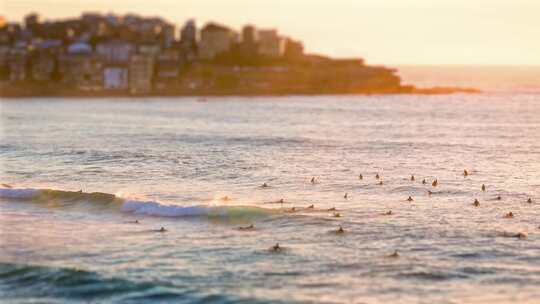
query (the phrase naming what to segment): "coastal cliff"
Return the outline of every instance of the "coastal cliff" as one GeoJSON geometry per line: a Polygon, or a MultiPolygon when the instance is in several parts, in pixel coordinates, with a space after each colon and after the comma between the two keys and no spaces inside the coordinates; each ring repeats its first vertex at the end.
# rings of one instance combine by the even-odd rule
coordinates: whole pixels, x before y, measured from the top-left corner
{"type": "Polygon", "coordinates": [[[150,91],[141,93],[130,92],[127,88],[123,90],[108,90],[102,87],[75,87],[59,82],[49,82],[25,81],[6,83],[0,84],[0,96],[7,97],[37,97],[60,96],[84,97],[131,96],[197,96],[236,95],[240,96],[271,95],[310,95],[371,94],[431,94],[476,93],[480,91],[474,89],[445,87],[425,88],[420,88],[410,85],[402,85],[400,77],[396,75],[396,70],[381,66],[374,66],[364,65],[362,61],[323,59],[295,62],[282,62],[278,64],[256,65],[236,65],[211,62],[194,64],[180,74],[178,78],[167,82],[154,82],[150,91]]]}

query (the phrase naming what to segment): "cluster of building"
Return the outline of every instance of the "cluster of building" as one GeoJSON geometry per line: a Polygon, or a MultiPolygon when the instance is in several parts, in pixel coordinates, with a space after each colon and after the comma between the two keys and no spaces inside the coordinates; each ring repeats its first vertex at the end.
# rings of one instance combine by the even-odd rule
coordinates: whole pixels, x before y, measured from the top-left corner
{"type": "Polygon", "coordinates": [[[208,23],[199,30],[194,20],[190,20],[177,32],[174,25],[160,18],[146,18],[136,15],[124,15],[84,13],[80,18],[49,21],[41,21],[38,14],[30,14],[25,17],[23,24],[0,21],[0,80],[5,83],[55,84],[84,91],[120,91],[135,94],[145,94],[177,85],[192,66],[225,63],[245,64],[276,60],[293,61],[303,57],[303,43],[281,36],[275,29],[263,30],[247,24],[239,33],[228,27],[214,23],[208,23]]]}

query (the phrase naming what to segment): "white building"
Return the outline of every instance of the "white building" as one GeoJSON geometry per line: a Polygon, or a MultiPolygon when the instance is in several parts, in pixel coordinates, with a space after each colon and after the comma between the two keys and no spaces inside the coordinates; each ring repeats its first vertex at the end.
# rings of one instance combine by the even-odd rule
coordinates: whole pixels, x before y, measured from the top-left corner
{"type": "Polygon", "coordinates": [[[154,60],[153,56],[149,55],[135,55],[130,58],[129,73],[129,89],[131,94],[143,94],[151,92],[152,88],[152,83],[154,72],[154,60]]]}
{"type": "Polygon", "coordinates": [[[233,44],[237,42],[238,36],[235,32],[228,28],[223,26],[211,23],[205,26],[201,31],[201,38],[199,44],[199,58],[203,60],[210,60],[214,58],[219,54],[230,50],[233,44]]]}
{"type": "Polygon", "coordinates": [[[138,53],[141,54],[150,56],[155,57],[161,52],[161,47],[159,44],[155,43],[143,43],[145,44],[140,44],[138,47],[138,53]]]}
{"type": "Polygon", "coordinates": [[[127,68],[121,67],[106,67],[103,72],[104,88],[108,90],[126,90],[128,87],[128,72],[127,68]]]}
{"type": "Polygon", "coordinates": [[[96,45],[96,53],[101,57],[107,62],[112,63],[128,63],[130,58],[136,51],[135,46],[131,43],[119,40],[113,40],[106,42],[100,43],[96,45]]]}
{"type": "Polygon", "coordinates": [[[277,30],[258,30],[258,53],[265,56],[274,57],[280,57],[284,55],[286,44],[286,40],[278,35],[277,30]]]}

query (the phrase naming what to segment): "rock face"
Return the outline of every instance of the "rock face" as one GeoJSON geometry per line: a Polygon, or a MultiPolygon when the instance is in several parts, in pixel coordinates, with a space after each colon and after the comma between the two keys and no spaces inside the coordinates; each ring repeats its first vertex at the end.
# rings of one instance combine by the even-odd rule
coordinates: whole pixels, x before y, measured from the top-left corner
{"type": "Polygon", "coordinates": [[[175,89],[188,93],[255,95],[290,94],[333,94],[392,93],[407,92],[410,88],[401,86],[401,79],[393,73],[394,71],[386,68],[357,65],[347,66],[328,64],[326,65],[295,65],[256,67],[237,67],[206,65],[201,65],[194,67],[185,74],[180,81],[180,86],[175,89]]]}

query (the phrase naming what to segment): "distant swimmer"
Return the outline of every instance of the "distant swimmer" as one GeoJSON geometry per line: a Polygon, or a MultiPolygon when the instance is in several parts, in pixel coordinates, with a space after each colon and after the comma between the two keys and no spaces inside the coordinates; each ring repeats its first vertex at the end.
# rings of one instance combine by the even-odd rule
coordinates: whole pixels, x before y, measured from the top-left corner
{"type": "Polygon", "coordinates": [[[329,207],[328,211],[334,211],[338,210],[334,207],[330,208],[329,207]]]}
{"type": "Polygon", "coordinates": [[[166,232],[167,230],[163,227],[162,227],[157,231],[160,232],[166,232]]]}
{"type": "Polygon", "coordinates": [[[308,206],[307,209],[314,209],[314,204],[312,204],[308,206]]]}
{"type": "Polygon", "coordinates": [[[344,195],[344,199],[348,199],[348,193],[345,193],[344,195]]]}
{"type": "Polygon", "coordinates": [[[225,196],[220,199],[224,201],[228,201],[231,199],[227,196],[225,196]]]}
{"type": "Polygon", "coordinates": [[[410,195],[407,200],[407,201],[412,202],[413,200],[413,199],[410,195]]]}
{"type": "Polygon", "coordinates": [[[377,173],[375,177],[376,179],[380,179],[380,175],[377,173]]]}
{"type": "Polygon", "coordinates": [[[473,205],[477,207],[480,206],[480,201],[479,203],[478,199],[475,199],[473,205]]]}
{"type": "Polygon", "coordinates": [[[516,234],[515,233],[515,237],[520,238],[518,239],[523,239],[527,238],[528,235],[527,232],[520,232],[516,234]]]}
{"type": "Polygon", "coordinates": [[[423,179],[422,182],[422,184],[425,184],[423,185],[427,184],[427,183],[426,179],[423,179]]]}
{"type": "Polygon", "coordinates": [[[361,174],[359,174],[359,180],[363,180],[363,175],[361,174]]]}
{"type": "Polygon", "coordinates": [[[280,247],[279,243],[276,243],[275,245],[270,248],[270,250],[274,252],[278,252],[282,251],[282,247],[280,247]]]}
{"type": "Polygon", "coordinates": [[[431,190],[428,190],[428,194],[430,197],[433,193],[431,190]]]}
{"type": "Polygon", "coordinates": [[[467,177],[469,174],[467,170],[465,169],[464,168],[463,175],[465,177],[467,177]]]}
{"type": "Polygon", "coordinates": [[[267,188],[268,186],[268,184],[266,183],[264,183],[260,186],[263,188],[267,188]]]}
{"type": "Polygon", "coordinates": [[[393,258],[398,258],[400,256],[397,250],[395,250],[394,253],[393,253],[389,255],[388,256],[388,257],[393,258]]]}
{"type": "Polygon", "coordinates": [[[502,198],[499,194],[496,198],[496,200],[502,200],[502,198]]]}
{"type": "Polygon", "coordinates": [[[531,198],[528,198],[527,203],[532,203],[533,202],[531,198]]]}
{"type": "Polygon", "coordinates": [[[513,212],[510,212],[506,214],[502,217],[507,218],[513,218],[514,216],[513,212]]]}
{"type": "Polygon", "coordinates": [[[383,181],[381,181],[377,184],[379,185],[383,185],[383,181]]]}
{"type": "Polygon", "coordinates": [[[252,224],[248,226],[243,226],[242,228],[242,226],[237,229],[241,230],[250,230],[254,229],[254,225],[252,224]]]}
{"type": "Polygon", "coordinates": [[[339,213],[335,213],[334,212],[333,217],[341,217],[341,214],[339,213]]]}
{"type": "Polygon", "coordinates": [[[315,184],[316,180],[315,177],[312,177],[311,182],[313,184],[315,184]]]}
{"type": "Polygon", "coordinates": [[[503,231],[502,236],[507,237],[513,237],[521,239],[526,239],[528,236],[527,232],[522,232],[514,233],[504,232],[503,231]]]}
{"type": "Polygon", "coordinates": [[[296,207],[292,207],[290,210],[291,212],[295,212],[296,211],[296,207]]]}
{"type": "Polygon", "coordinates": [[[481,190],[484,192],[486,191],[486,187],[485,184],[482,184],[481,190]]]}
{"type": "Polygon", "coordinates": [[[284,203],[284,199],[282,197],[278,202],[282,204],[284,203]]]}
{"type": "Polygon", "coordinates": [[[438,180],[436,179],[432,182],[432,186],[435,187],[439,186],[438,185],[438,180]]]}
{"type": "Polygon", "coordinates": [[[386,212],[385,211],[384,215],[392,215],[392,211],[390,210],[386,212]]]}
{"type": "Polygon", "coordinates": [[[411,181],[415,181],[415,176],[413,175],[411,175],[410,179],[411,181]]]}
{"type": "Polygon", "coordinates": [[[339,234],[343,234],[345,232],[341,225],[339,227],[335,232],[339,234]]]}

